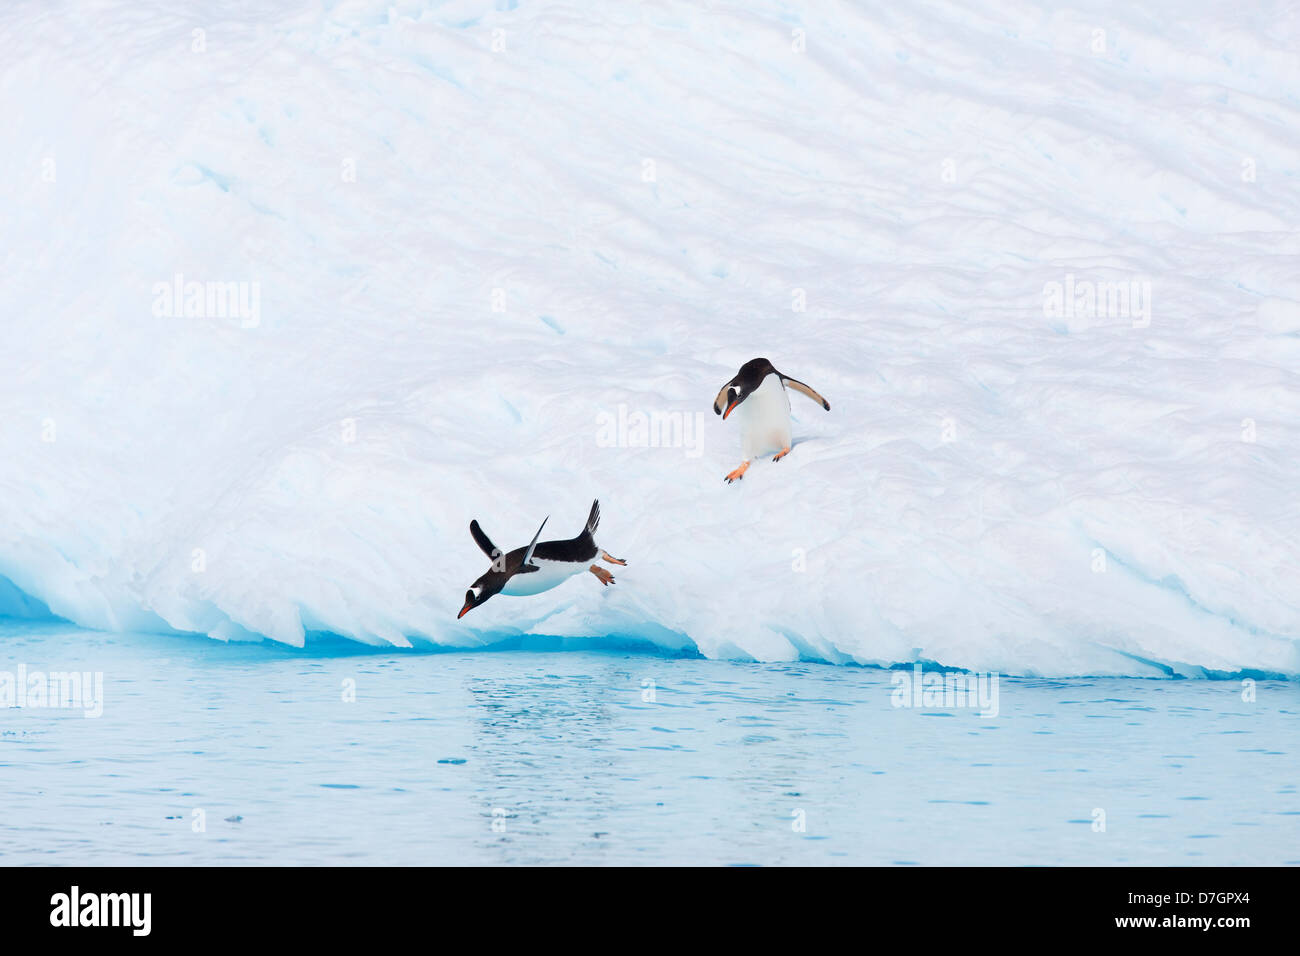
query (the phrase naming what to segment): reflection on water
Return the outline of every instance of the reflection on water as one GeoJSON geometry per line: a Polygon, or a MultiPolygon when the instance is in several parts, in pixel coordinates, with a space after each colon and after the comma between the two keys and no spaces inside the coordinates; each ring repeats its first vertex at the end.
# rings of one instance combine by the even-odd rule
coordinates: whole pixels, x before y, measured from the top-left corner
{"type": "Polygon", "coordinates": [[[509,863],[905,864],[988,863],[1178,864],[1300,862],[1300,777],[1293,754],[1300,712],[1294,683],[1260,681],[1250,702],[1237,681],[1002,680],[997,717],[961,707],[894,707],[890,671],[808,664],[760,665],[599,652],[367,653],[226,646],[213,641],[0,624],[0,672],[26,667],[104,672],[104,716],[39,707],[0,710],[0,863],[509,863]]]}
{"type": "Polygon", "coordinates": [[[618,734],[614,710],[605,689],[632,679],[611,661],[596,659],[591,674],[530,673],[468,678],[465,683],[473,700],[468,715],[474,723],[476,758],[470,777],[472,790],[485,802],[484,823],[476,846],[491,860],[515,863],[546,863],[553,859],[540,849],[558,842],[573,845],[576,855],[595,863],[608,858],[610,821],[615,814],[614,782],[617,762],[609,752],[618,734]]]}

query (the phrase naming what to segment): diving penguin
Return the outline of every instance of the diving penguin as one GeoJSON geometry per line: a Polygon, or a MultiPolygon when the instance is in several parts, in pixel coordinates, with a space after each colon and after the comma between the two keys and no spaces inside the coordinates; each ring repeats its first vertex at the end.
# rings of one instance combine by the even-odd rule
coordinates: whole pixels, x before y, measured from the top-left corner
{"type": "Polygon", "coordinates": [[[765,358],[755,358],[742,365],[736,376],[722,386],[714,402],[714,411],[725,419],[739,406],[744,462],[724,478],[727,484],[742,478],[753,457],[769,452],[777,452],[772,461],[779,461],[789,453],[791,445],[790,407],[786,387],[801,392],[829,411],[830,405],[822,396],[806,384],[781,373],[765,358]]]}
{"type": "Polygon", "coordinates": [[[470,524],[470,533],[478,547],[492,560],[492,567],[477,579],[466,593],[464,605],[457,617],[463,617],[469,610],[482,604],[498,593],[515,596],[532,595],[551,589],[581,571],[590,570],[605,586],[614,583],[613,575],[593,562],[597,555],[611,564],[625,566],[627,562],[613,557],[596,546],[594,534],[600,519],[599,501],[594,501],[584,530],[573,539],[538,542],[545,520],[528,546],[505,553],[496,548],[474,519],[470,524]]]}

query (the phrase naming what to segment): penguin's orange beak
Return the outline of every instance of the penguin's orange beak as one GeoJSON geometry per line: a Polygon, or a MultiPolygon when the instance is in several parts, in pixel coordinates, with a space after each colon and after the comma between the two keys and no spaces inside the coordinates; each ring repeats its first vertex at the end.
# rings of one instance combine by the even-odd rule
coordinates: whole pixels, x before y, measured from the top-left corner
{"type": "Polygon", "coordinates": [[[730,404],[722,415],[724,421],[739,403],[739,398],[730,404]]]}
{"type": "Polygon", "coordinates": [[[472,602],[467,601],[464,606],[461,610],[458,615],[458,619],[462,618],[470,609],[474,606],[472,602]]]}

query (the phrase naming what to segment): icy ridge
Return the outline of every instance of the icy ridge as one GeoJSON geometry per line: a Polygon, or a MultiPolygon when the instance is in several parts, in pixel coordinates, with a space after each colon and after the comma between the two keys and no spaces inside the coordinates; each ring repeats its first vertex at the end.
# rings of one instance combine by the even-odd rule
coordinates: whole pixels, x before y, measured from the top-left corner
{"type": "Polygon", "coordinates": [[[0,309],[0,613],[53,613],[88,627],[179,631],[298,644],[318,630],[373,644],[481,646],[527,632],[574,637],[627,635],[716,657],[873,663],[918,660],[1022,674],[1300,673],[1300,271],[1296,7],[1168,4],[1165,17],[1116,3],[917,6],[646,3],[618,9],[569,3],[304,3],[256,21],[245,3],[211,3],[184,17],[165,4],[104,2],[77,13],[27,2],[0,10],[2,261],[0,309]],[[473,517],[502,545],[524,545],[542,517],[572,534],[599,497],[602,545],[631,562],[611,589],[581,578],[533,599],[497,598],[457,622],[463,591],[486,565],[466,531],[473,517]],[[739,434],[709,411],[714,393],[744,360],[761,355],[827,395],[830,413],[794,394],[795,451],[728,488],[721,477],[739,462],[739,434]],[[236,285],[226,315],[194,316],[164,291],[178,281],[236,285]],[[1116,314],[1085,294],[1106,282],[1133,294],[1116,314]],[[656,448],[642,426],[651,419],[681,428],[656,448]]]}

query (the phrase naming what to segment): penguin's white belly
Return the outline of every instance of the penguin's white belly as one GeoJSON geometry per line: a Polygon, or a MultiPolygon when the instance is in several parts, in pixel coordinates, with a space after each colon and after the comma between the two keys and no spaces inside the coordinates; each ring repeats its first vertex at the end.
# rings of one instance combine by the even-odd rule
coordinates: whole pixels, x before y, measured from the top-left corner
{"type": "Polygon", "coordinates": [[[537,594],[554,588],[570,577],[586,569],[588,565],[583,563],[549,561],[534,557],[533,563],[540,569],[535,572],[512,575],[500,593],[512,596],[524,596],[537,594]]]}
{"type": "Polygon", "coordinates": [[[742,441],[742,453],[747,460],[769,452],[778,452],[790,446],[791,438],[790,407],[786,391],[777,375],[769,374],[758,388],[736,410],[741,417],[742,441]]]}

